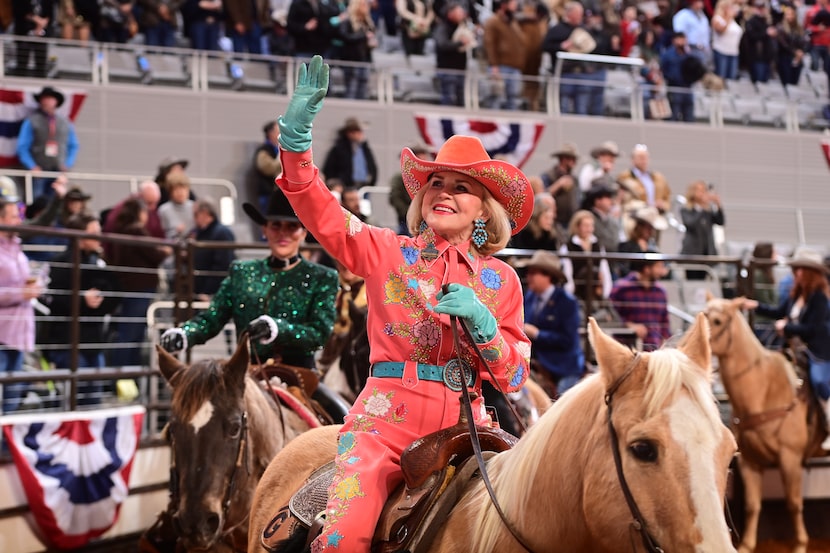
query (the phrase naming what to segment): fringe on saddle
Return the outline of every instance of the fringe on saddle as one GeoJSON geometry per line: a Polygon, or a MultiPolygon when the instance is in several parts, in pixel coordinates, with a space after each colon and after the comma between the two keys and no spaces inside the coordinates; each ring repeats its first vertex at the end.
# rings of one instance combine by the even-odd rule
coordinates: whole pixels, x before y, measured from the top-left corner
{"type": "MultiPolygon", "coordinates": [[[[414,442],[401,455],[401,467],[405,482],[389,497],[377,524],[372,549],[374,553],[390,553],[397,552],[422,553],[427,551],[441,525],[460,498],[469,481],[477,475],[478,467],[474,458],[469,431],[465,422],[461,421],[456,425],[431,434],[414,442]]],[[[303,487],[292,496],[287,505],[281,506],[263,532],[260,543],[270,552],[283,551],[287,543],[309,544],[321,529],[319,516],[326,511],[327,493],[334,474],[334,463],[330,462],[312,473],[303,487]],[[311,527],[314,535],[307,535],[311,527]]],[[[485,459],[511,448],[518,439],[501,429],[478,428],[478,434],[485,459]]]]}

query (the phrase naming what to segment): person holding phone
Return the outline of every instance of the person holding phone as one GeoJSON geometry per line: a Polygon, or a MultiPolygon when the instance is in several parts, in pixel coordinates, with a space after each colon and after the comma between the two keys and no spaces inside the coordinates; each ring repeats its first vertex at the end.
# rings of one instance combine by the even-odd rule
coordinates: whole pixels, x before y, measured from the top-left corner
{"type": "MultiPolygon", "coordinates": [[[[699,180],[693,182],[688,186],[686,196],[686,204],[681,210],[681,219],[686,228],[680,253],[684,255],[717,255],[713,229],[714,225],[725,225],[725,218],[719,195],[715,193],[712,185],[699,180]]],[[[706,273],[702,271],[687,271],[687,278],[695,280],[701,280],[705,277],[706,273]]]]}

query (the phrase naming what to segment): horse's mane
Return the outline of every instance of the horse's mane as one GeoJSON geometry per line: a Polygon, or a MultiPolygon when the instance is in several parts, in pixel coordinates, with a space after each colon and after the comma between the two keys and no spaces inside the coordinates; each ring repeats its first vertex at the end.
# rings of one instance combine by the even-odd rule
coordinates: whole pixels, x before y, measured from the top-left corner
{"type": "Polygon", "coordinates": [[[199,409],[217,390],[222,391],[225,387],[225,382],[222,373],[222,366],[214,360],[205,360],[177,373],[176,385],[173,389],[172,404],[172,409],[181,421],[190,421],[199,409]]]}
{"type": "MultiPolygon", "coordinates": [[[[510,485],[495,485],[500,503],[506,513],[521,513],[528,496],[537,484],[537,471],[551,463],[551,448],[563,447],[562,440],[552,441],[551,437],[565,416],[572,420],[580,418],[590,419],[589,413],[597,413],[602,405],[606,386],[601,376],[597,374],[584,380],[565,394],[549,409],[508,454],[495,456],[488,465],[493,480],[497,482],[509,475],[510,485]],[[581,408],[582,413],[572,413],[581,408]]],[[[685,389],[695,402],[701,406],[713,428],[717,428],[721,423],[711,391],[711,384],[702,371],[683,353],[676,349],[663,349],[650,353],[645,377],[644,396],[646,417],[652,417],[668,402],[685,389]]],[[[490,551],[504,528],[503,523],[493,508],[481,508],[477,515],[479,532],[474,538],[473,551],[490,551]]],[[[489,506],[488,498],[477,504],[489,506]]],[[[593,424],[595,417],[586,424],[593,424]]]]}

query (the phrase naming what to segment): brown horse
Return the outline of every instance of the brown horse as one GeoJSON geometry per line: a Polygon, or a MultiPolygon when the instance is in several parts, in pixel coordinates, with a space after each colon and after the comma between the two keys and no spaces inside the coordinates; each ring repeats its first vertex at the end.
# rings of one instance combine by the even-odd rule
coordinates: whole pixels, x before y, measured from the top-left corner
{"type": "Polygon", "coordinates": [[[247,550],[248,516],[255,487],[270,461],[283,446],[310,426],[293,411],[281,406],[248,374],[249,356],[247,340],[242,339],[231,359],[226,362],[203,360],[188,367],[158,347],[160,371],[173,389],[172,414],[168,427],[171,444],[171,476],[173,527],[181,545],[187,551],[229,552],[247,550]]]}
{"type": "Polygon", "coordinates": [[[808,535],[803,521],[802,466],[806,459],[821,450],[817,447],[825,436],[819,417],[809,409],[809,393],[800,394],[798,379],[792,366],[782,354],[766,349],[756,337],[740,310],[743,300],[714,299],[710,295],[705,312],[712,329],[710,338],[713,354],[718,357],[720,376],[729,398],[733,413],[733,427],[741,454],[738,459],[739,470],[745,487],[746,521],[739,553],[750,553],[756,548],[758,523],[762,500],[762,478],[764,468],[778,466],[786,493],[787,506],[797,535],[793,553],[807,553],[808,535]]]}
{"type": "MultiPolygon", "coordinates": [[[[735,452],[735,439],[719,419],[709,380],[711,368],[707,321],[700,315],[681,348],[636,354],[603,333],[592,319],[588,330],[599,360],[599,371],[563,395],[511,450],[491,458],[487,469],[499,502],[511,526],[532,551],[540,552],[595,553],[642,551],[644,541],[661,545],[673,553],[734,552],[723,513],[728,466],[735,452]],[[635,529],[639,518],[643,533],[635,529]],[[623,482],[631,494],[627,500],[623,482]]],[[[288,445],[272,462],[258,486],[251,514],[249,553],[262,552],[261,533],[314,468],[335,457],[337,429],[329,427],[309,431],[288,445]]],[[[429,550],[437,552],[525,552],[497,513],[480,479],[468,483],[461,499],[446,519],[429,550]]]]}

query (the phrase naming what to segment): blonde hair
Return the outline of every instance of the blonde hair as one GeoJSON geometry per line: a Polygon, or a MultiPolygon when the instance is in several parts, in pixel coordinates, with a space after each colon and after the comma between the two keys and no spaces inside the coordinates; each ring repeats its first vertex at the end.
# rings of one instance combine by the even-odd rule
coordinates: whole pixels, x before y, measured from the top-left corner
{"type": "Polygon", "coordinates": [[[176,188],[181,187],[190,189],[190,180],[186,173],[175,173],[174,174],[168,175],[165,181],[166,188],[170,191],[176,188]]]}
{"type": "Polygon", "coordinates": [[[353,30],[375,31],[374,23],[369,15],[369,0],[349,0],[347,11],[350,22],[353,30]],[[364,4],[367,6],[367,10],[363,13],[361,10],[364,4]]]}
{"type": "Polygon", "coordinates": [[[687,188],[685,196],[687,201],[687,206],[693,207],[700,204],[697,198],[697,194],[698,188],[706,189],[707,185],[703,180],[696,180],[689,184],[687,188]]]}
{"type": "MultiPolygon", "coordinates": [[[[509,215],[505,209],[492,195],[486,188],[482,187],[484,191],[482,202],[482,209],[486,218],[485,227],[487,234],[487,240],[483,246],[479,247],[471,245],[470,251],[481,256],[491,255],[505,248],[510,240],[512,233],[509,215]]],[[[422,212],[423,198],[428,187],[423,185],[413,198],[408,209],[406,219],[409,231],[412,236],[417,236],[421,234],[421,224],[423,220],[422,212]]]]}
{"type": "Polygon", "coordinates": [[[577,234],[579,226],[583,219],[589,218],[593,220],[594,216],[590,211],[586,210],[578,210],[572,217],[569,224],[568,228],[568,232],[571,237],[577,234]]]}

